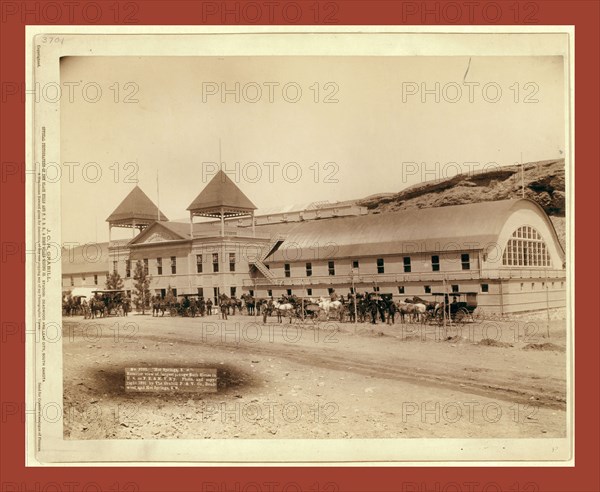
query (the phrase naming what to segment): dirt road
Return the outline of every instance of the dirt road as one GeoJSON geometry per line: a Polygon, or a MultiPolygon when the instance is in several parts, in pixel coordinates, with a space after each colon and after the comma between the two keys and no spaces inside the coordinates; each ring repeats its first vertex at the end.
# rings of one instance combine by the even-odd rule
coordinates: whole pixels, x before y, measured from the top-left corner
{"type": "Polygon", "coordinates": [[[130,438],[253,438],[542,437],[564,437],[566,426],[566,390],[565,321],[553,320],[548,333],[545,322],[503,321],[471,324],[442,331],[437,327],[417,325],[323,324],[277,324],[274,318],[265,325],[248,316],[234,316],[224,323],[215,316],[207,318],[159,318],[142,315],[94,320],[63,319],[65,437],[75,439],[130,438]],[[218,369],[218,392],[210,394],[189,394],[125,393],[125,367],[202,367],[218,369]]]}

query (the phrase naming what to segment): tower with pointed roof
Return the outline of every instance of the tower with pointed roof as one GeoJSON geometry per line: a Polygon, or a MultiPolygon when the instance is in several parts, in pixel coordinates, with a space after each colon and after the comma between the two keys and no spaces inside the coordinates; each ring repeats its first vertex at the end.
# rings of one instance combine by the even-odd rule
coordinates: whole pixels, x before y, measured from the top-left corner
{"type": "Polygon", "coordinates": [[[250,216],[254,235],[254,214],[257,207],[253,204],[231,179],[221,169],[186,209],[190,212],[190,234],[193,238],[193,220],[195,216],[214,218],[219,218],[221,222],[221,236],[225,236],[225,219],[235,217],[250,216]]]}
{"type": "Polygon", "coordinates": [[[136,185],[132,190],[110,215],[106,220],[109,224],[109,241],[110,241],[112,227],[129,228],[133,229],[134,235],[137,228],[140,232],[148,226],[156,221],[168,221],[167,217],[163,214],[147,195],[136,185]]]}

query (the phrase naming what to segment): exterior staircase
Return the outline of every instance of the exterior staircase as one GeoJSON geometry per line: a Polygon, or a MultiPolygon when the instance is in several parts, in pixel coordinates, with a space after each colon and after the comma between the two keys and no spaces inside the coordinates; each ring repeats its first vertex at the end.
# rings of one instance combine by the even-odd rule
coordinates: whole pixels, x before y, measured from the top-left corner
{"type": "Polygon", "coordinates": [[[255,261],[251,263],[255,268],[262,273],[264,277],[275,282],[276,281],[276,277],[265,265],[262,261],[255,261]]]}
{"type": "Polygon", "coordinates": [[[284,242],[285,238],[282,234],[275,234],[270,240],[267,246],[263,251],[263,254],[259,260],[263,261],[276,251],[281,245],[284,242]]]}
{"type": "Polygon", "coordinates": [[[260,257],[250,262],[265,278],[273,282],[275,284],[280,282],[275,275],[267,268],[263,261],[276,251],[281,245],[284,241],[284,236],[279,234],[275,234],[270,240],[260,257]]]}

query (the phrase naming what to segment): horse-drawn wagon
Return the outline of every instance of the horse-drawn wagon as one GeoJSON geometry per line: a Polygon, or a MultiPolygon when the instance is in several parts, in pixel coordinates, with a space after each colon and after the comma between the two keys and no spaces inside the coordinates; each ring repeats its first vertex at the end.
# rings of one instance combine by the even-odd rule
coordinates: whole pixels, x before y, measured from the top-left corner
{"type": "Polygon", "coordinates": [[[113,315],[120,316],[126,315],[129,310],[129,299],[127,298],[125,290],[119,289],[107,289],[101,290],[97,289],[92,291],[94,295],[90,302],[92,304],[91,311],[102,309],[102,316],[109,316],[113,315]]]}
{"type": "Polygon", "coordinates": [[[443,323],[445,317],[448,321],[461,324],[467,322],[471,322],[475,321],[475,317],[474,313],[478,305],[476,292],[461,292],[441,293],[431,293],[434,297],[437,306],[434,310],[430,311],[430,317],[439,323],[443,323]]]}

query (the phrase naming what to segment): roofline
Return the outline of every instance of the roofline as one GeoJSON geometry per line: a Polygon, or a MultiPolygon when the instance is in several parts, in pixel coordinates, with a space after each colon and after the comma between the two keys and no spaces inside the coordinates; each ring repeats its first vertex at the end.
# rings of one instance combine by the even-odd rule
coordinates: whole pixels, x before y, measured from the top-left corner
{"type": "Polygon", "coordinates": [[[561,244],[553,222],[552,221],[549,216],[539,203],[529,198],[519,198],[514,200],[516,202],[521,201],[525,201],[534,204],[546,219],[551,231],[558,246],[559,252],[562,253],[563,261],[566,259],[566,252],[563,248],[561,244]]]}
{"type": "Polygon", "coordinates": [[[155,220],[155,221],[148,225],[142,232],[132,239],[127,243],[127,247],[135,247],[141,245],[135,241],[137,241],[142,238],[147,236],[150,230],[158,224],[166,230],[173,234],[177,235],[180,239],[173,240],[169,241],[169,242],[173,241],[188,240],[190,239],[181,235],[181,234],[165,225],[163,222],[170,222],[168,221],[159,221],[155,220]]]}

